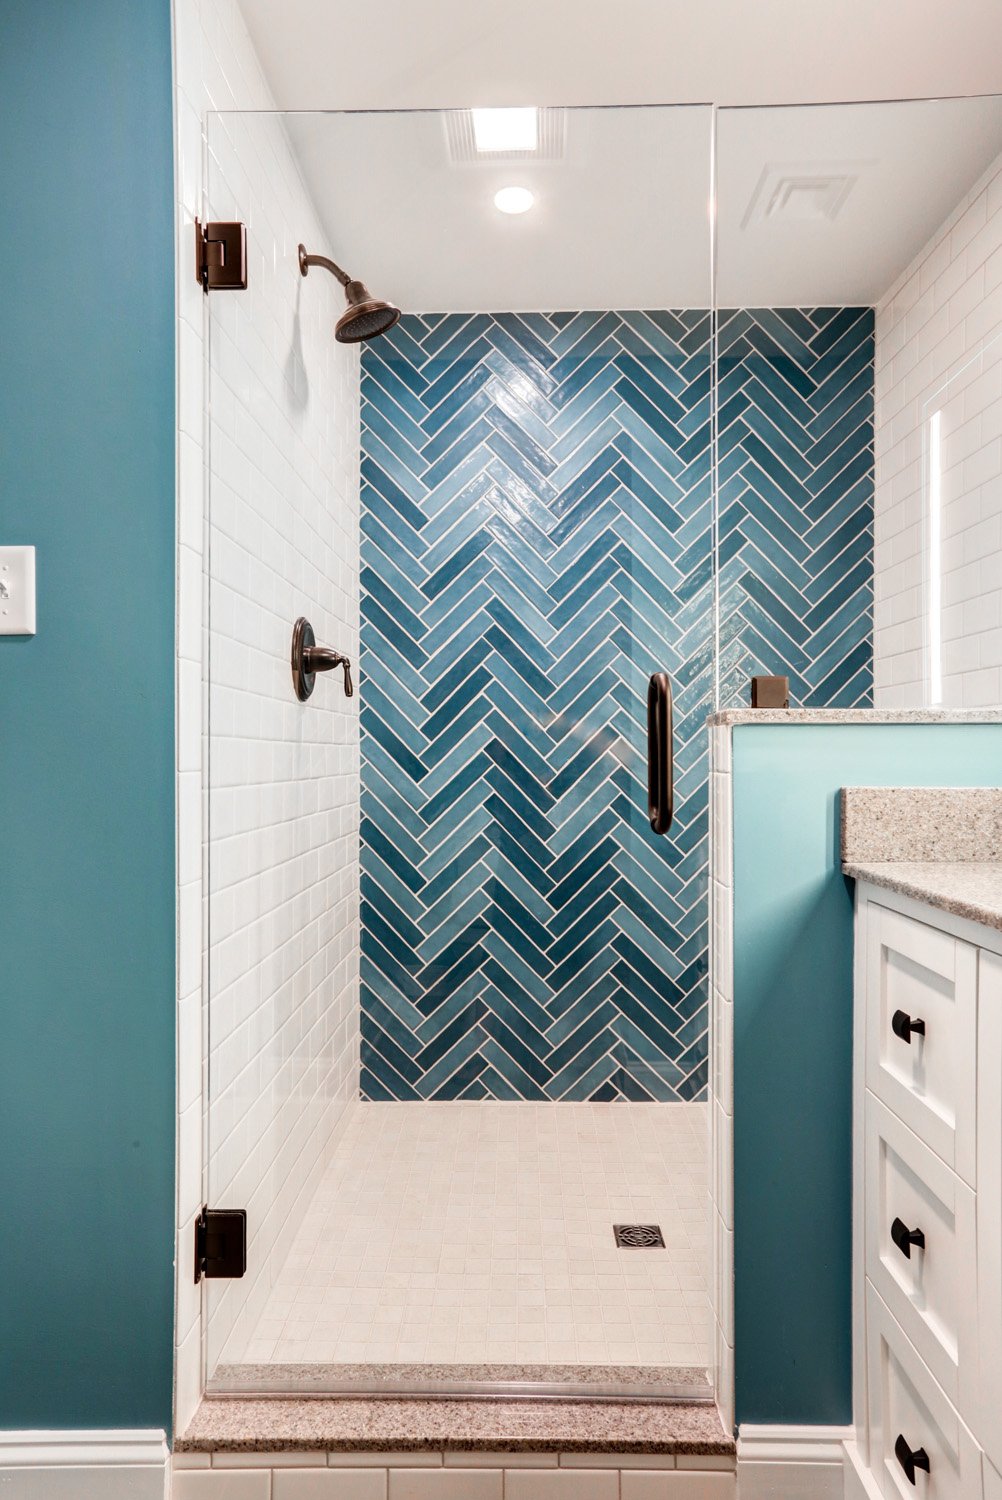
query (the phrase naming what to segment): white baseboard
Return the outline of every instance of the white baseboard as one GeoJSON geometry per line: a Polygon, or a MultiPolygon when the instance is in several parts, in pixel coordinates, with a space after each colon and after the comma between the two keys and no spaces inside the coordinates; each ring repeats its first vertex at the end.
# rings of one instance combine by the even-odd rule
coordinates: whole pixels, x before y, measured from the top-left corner
{"type": "Polygon", "coordinates": [[[169,1454],[163,1429],[0,1430],[0,1493],[22,1500],[163,1500],[167,1493],[169,1454]]]}
{"type": "Polygon", "coordinates": [[[738,1500],[844,1500],[844,1445],[855,1436],[852,1427],[743,1425],[739,1427],[737,1453],[737,1478],[738,1500]]]}

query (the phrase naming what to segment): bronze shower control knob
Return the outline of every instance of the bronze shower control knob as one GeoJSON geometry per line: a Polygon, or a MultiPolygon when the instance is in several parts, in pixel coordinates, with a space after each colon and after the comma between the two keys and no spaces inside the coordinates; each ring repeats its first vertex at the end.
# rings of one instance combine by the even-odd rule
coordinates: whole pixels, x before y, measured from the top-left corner
{"type": "Polygon", "coordinates": [[[296,694],[300,701],[306,701],[313,692],[316,674],[340,666],[343,670],[344,693],[347,698],[354,695],[350,658],[328,648],[317,646],[313,629],[306,617],[299,617],[294,625],[292,641],[291,663],[293,680],[296,694]]]}

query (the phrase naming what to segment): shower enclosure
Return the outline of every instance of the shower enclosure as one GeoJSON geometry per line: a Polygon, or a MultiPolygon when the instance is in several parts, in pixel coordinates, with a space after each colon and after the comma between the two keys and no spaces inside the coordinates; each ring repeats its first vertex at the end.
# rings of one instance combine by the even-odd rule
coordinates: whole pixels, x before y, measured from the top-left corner
{"type": "MultiPolygon", "coordinates": [[[[205,712],[206,1020],[205,1202],[247,1213],[247,1273],[202,1284],[209,1390],[537,1391],[705,1396],[731,1382],[730,1003],[710,982],[706,716],[747,700],[752,674],[786,674],[795,705],[863,708],[874,703],[874,368],[893,369],[886,295],[1002,147],[997,101],[788,110],[675,107],[519,111],[522,139],[487,143],[473,111],[348,114],[214,114],[207,118],[204,219],[246,224],[248,288],[206,297],[207,417],[205,712]],[[674,695],[674,817],[662,835],[648,819],[648,684],[666,673],[674,695]],[[300,271],[300,247],[356,277],[403,315],[353,348],[334,338],[346,308],[339,277],[300,271]],[[331,654],[292,661],[296,642],[331,654]]],[[[877,624],[900,634],[878,639],[877,690],[886,704],[950,701],[938,562],[959,509],[929,524],[918,479],[914,576],[877,624]]],[[[973,364],[962,359],[910,439],[920,469],[925,430],[938,431],[937,464],[961,430],[973,364]]],[[[971,356],[990,375],[995,332],[971,356]]]]}
{"type": "Polygon", "coordinates": [[[247,1210],[247,1275],[205,1282],[210,1387],[597,1388],[708,1393],[706,716],[713,702],[709,109],[539,110],[526,148],[478,151],[471,113],[212,116],[208,122],[206,220],[247,223],[248,289],[208,295],[208,1204],[247,1210]],[[660,671],[674,687],[674,820],[664,836],[653,833],[647,810],[647,688],[660,671]],[[354,349],[335,341],[341,277],[300,273],[300,247],[332,261],[404,310],[400,322],[354,349]],[[323,673],[300,702],[289,663],[294,624],[303,618],[316,643],[356,665],[357,696],[346,697],[341,671],[323,673]],[[517,184],[536,197],[526,215],[499,212],[494,195],[517,184]]]}

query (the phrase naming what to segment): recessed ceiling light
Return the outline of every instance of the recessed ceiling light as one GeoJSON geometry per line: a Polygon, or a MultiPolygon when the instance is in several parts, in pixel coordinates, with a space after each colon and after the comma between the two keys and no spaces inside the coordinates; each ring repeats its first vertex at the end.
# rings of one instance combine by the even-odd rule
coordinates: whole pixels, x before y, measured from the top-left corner
{"type": "Polygon", "coordinates": [[[511,186],[500,189],[495,195],[494,200],[495,206],[503,213],[511,215],[522,214],[532,207],[536,197],[533,192],[527,188],[519,186],[511,186]]]}
{"type": "Polygon", "coordinates": [[[478,153],[536,151],[538,139],[537,109],[533,107],[514,108],[488,108],[472,110],[475,143],[478,153]]]}

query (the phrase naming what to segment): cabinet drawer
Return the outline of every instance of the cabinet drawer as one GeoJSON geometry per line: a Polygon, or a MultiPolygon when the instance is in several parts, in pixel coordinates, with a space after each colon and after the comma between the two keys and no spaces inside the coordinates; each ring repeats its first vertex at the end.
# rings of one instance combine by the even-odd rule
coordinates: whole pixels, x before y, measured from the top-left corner
{"type": "Polygon", "coordinates": [[[910,1500],[918,1494],[924,1500],[981,1500],[981,1454],[971,1434],[874,1289],[869,1283],[866,1289],[868,1384],[871,1472],[886,1500],[910,1500]],[[907,1467],[909,1456],[916,1462],[910,1478],[907,1467]]]}
{"type": "Polygon", "coordinates": [[[872,1091],[967,1182],[973,1184],[975,1172],[975,1089],[977,948],[918,921],[872,903],[868,908],[866,1082],[872,1091]]]}
{"type": "Polygon", "coordinates": [[[976,1395],[977,1327],[974,1288],[977,1274],[974,1193],[957,1175],[873,1095],[867,1095],[865,1176],[866,1214],[866,1274],[957,1409],[965,1412],[976,1395]]]}

